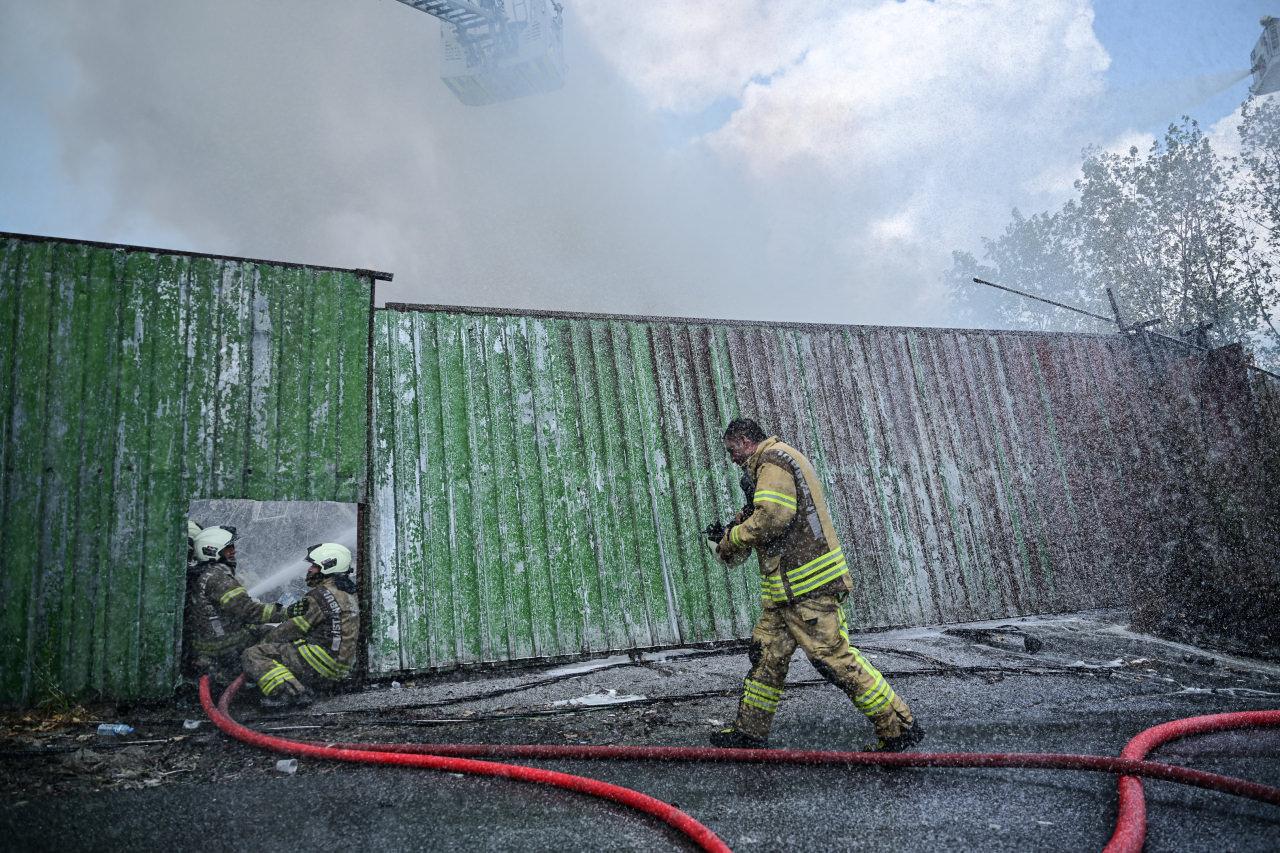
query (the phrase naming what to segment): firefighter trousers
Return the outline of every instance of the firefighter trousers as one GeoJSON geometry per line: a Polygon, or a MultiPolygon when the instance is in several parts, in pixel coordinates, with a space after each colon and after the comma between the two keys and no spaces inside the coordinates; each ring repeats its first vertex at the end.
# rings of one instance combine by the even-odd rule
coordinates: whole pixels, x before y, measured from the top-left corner
{"type": "Polygon", "coordinates": [[[821,675],[848,695],[854,704],[872,723],[881,739],[895,737],[913,722],[911,711],[874,666],[849,642],[847,626],[840,600],[835,594],[810,597],[791,604],[765,609],[753,630],[749,652],[751,668],[745,680],[735,728],[750,736],[763,738],[768,735],[782,695],[791,659],[798,644],[821,675]]]}
{"type": "Polygon", "coordinates": [[[262,643],[249,647],[241,656],[241,664],[247,679],[256,682],[263,696],[303,694],[308,688],[328,689],[347,676],[349,667],[336,662],[323,647],[299,640],[292,642],[262,643]]]}

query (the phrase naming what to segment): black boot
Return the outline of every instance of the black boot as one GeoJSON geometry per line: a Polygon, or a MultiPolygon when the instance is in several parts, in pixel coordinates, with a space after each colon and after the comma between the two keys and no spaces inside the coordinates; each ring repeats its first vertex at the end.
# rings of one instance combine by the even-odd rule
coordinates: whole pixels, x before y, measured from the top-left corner
{"type": "Polygon", "coordinates": [[[756,737],[740,731],[731,726],[711,733],[709,739],[713,746],[723,748],[737,748],[754,749],[763,748],[768,745],[768,737],[756,737]]]}
{"type": "Polygon", "coordinates": [[[913,723],[904,727],[898,735],[889,738],[878,737],[876,742],[867,746],[865,751],[872,752],[900,752],[909,749],[922,741],[925,733],[923,728],[918,721],[913,721],[913,723]]]}

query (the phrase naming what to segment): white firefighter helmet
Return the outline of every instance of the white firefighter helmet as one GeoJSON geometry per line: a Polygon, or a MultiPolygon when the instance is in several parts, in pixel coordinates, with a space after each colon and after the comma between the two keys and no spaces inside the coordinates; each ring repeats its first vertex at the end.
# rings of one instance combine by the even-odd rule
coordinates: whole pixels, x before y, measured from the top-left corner
{"type": "Polygon", "coordinates": [[[194,541],[195,538],[202,532],[203,528],[191,519],[188,517],[187,524],[187,538],[194,541]]]}
{"type": "Polygon", "coordinates": [[[193,541],[195,561],[203,563],[217,560],[223,550],[235,540],[235,532],[234,528],[211,526],[200,531],[193,541]]]}
{"type": "Polygon", "coordinates": [[[307,561],[319,567],[322,575],[339,575],[344,574],[350,569],[352,558],[350,550],[341,544],[333,543],[322,543],[308,547],[306,555],[307,561]]]}

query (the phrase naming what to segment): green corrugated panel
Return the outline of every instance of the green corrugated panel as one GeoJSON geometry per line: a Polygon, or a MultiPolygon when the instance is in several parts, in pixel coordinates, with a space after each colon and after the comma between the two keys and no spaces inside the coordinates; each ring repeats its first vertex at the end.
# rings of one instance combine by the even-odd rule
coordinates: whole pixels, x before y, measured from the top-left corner
{"type": "Polygon", "coordinates": [[[0,548],[8,556],[0,582],[0,656],[0,702],[16,705],[62,692],[128,698],[165,695],[176,683],[184,575],[184,517],[191,498],[232,498],[360,501],[366,451],[367,328],[370,306],[371,275],[0,234],[0,497],[0,548]]]}
{"type": "Polygon", "coordinates": [[[825,485],[856,588],[847,605],[855,626],[868,627],[976,619],[1120,603],[1124,537],[1113,518],[1129,493],[1132,463],[1116,445],[1150,443],[1132,428],[1147,401],[1139,351],[1109,336],[728,323],[393,306],[377,313],[373,520],[376,596],[386,603],[372,613],[371,671],[389,674],[487,661],[534,659],[744,638],[759,610],[754,566],[729,570],[709,558],[700,530],[710,521],[728,519],[741,505],[736,475],[719,442],[725,422],[745,413],[808,453],[825,485]]]}
{"type": "Polygon", "coordinates": [[[738,636],[754,617],[754,584],[711,563],[699,532],[710,519],[727,517],[740,503],[716,436],[726,413],[735,406],[727,350],[720,330],[671,326],[658,341],[647,323],[448,312],[378,311],[374,352],[376,401],[373,500],[374,599],[403,601],[406,590],[430,587],[431,607],[377,607],[372,623],[371,670],[390,672],[486,661],[556,657],[738,636]],[[690,407],[695,395],[714,394],[690,407]]]}

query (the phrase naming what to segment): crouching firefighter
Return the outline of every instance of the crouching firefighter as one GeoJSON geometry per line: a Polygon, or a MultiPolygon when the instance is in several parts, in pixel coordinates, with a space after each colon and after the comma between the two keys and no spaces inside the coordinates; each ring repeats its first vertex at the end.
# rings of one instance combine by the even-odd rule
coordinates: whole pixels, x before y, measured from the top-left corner
{"type": "Polygon", "coordinates": [[[781,701],[791,658],[798,644],[824,678],[843,690],[873,725],[878,740],[866,747],[870,751],[899,751],[920,742],[924,734],[908,707],[867,659],[850,644],[842,603],[852,587],[846,561],[835,532],[820,481],[809,461],[796,449],[765,433],[754,420],[738,419],[728,424],[723,443],[733,462],[743,467],[753,488],[748,507],[725,531],[718,524],[708,528],[707,537],[717,536],[716,554],[728,565],[742,564],[754,549],[759,559],[763,612],[752,633],[749,655],[750,667],[734,725],[710,735],[714,746],[748,748],[765,746],[777,707],[781,701]]]}
{"type": "Polygon", "coordinates": [[[304,598],[286,609],[286,619],[260,642],[244,651],[240,660],[246,677],[257,684],[263,706],[282,706],[313,702],[316,689],[330,689],[349,676],[356,653],[359,621],[355,583],[350,579],[352,558],[346,546],[334,543],[324,543],[307,548],[306,559],[309,565],[305,581],[310,589],[304,598]]]}
{"type": "Polygon", "coordinates": [[[208,673],[215,682],[225,684],[238,674],[241,651],[258,640],[263,624],[281,619],[279,606],[256,601],[236,577],[235,528],[212,526],[202,529],[188,521],[189,553],[186,595],[184,609],[184,648],[190,670],[198,674],[208,673]]]}

